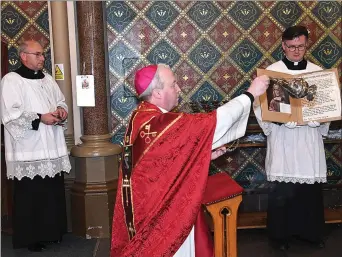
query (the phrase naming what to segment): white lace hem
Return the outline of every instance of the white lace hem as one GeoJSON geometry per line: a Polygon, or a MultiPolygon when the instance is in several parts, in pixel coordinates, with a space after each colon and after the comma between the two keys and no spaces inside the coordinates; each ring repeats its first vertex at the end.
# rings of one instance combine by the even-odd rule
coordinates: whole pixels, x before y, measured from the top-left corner
{"type": "Polygon", "coordinates": [[[40,176],[43,178],[46,176],[53,178],[54,176],[62,171],[69,173],[71,169],[70,161],[69,160],[69,156],[65,156],[54,159],[50,159],[33,161],[19,161],[7,162],[7,177],[10,179],[16,178],[20,181],[23,177],[27,177],[32,179],[36,176],[40,176]]]}
{"type": "Polygon", "coordinates": [[[314,184],[315,182],[322,183],[326,183],[327,180],[326,177],[318,177],[306,178],[288,177],[272,175],[267,175],[267,180],[270,181],[274,182],[274,181],[290,183],[288,182],[304,184],[314,184]]]}
{"type": "Polygon", "coordinates": [[[39,117],[36,113],[30,112],[26,112],[24,111],[21,116],[17,119],[10,122],[6,124],[6,126],[8,130],[14,139],[15,140],[17,141],[24,137],[26,131],[32,129],[32,121],[39,118],[39,117]]]}
{"type": "Polygon", "coordinates": [[[262,129],[263,128],[264,133],[266,136],[270,135],[272,131],[272,126],[275,125],[269,122],[263,122],[262,120],[261,125],[262,129]]]}

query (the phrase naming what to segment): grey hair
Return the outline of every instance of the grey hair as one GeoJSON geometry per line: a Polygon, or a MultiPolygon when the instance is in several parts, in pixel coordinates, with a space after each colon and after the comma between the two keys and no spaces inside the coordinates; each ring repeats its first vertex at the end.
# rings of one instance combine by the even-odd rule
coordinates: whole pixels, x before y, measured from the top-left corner
{"type": "Polygon", "coordinates": [[[155,89],[163,89],[164,87],[164,83],[161,78],[159,72],[160,74],[160,68],[162,67],[171,69],[170,68],[170,66],[162,63],[158,64],[157,65],[157,70],[155,75],[148,87],[140,96],[139,94],[139,99],[144,100],[149,100],[152,94],[152,91],[155,89]]]}
{"type": "Polygon", "coordinates": [[[21,53],[26,51],[26,50],[28,46],[27,41],[22,42],[19,46],[18,51],[19,57],[21,53]]]}
{"type": "Polygon", "coordinates": [[[19,57],[21,53],[27,51],[28,43],[28,42],[32,41],[30,42],[35,42],[42,46],[40,42],[37,41],[32,39],[33,40],[26,40],[20,43],[18,50],[19,57]]]}

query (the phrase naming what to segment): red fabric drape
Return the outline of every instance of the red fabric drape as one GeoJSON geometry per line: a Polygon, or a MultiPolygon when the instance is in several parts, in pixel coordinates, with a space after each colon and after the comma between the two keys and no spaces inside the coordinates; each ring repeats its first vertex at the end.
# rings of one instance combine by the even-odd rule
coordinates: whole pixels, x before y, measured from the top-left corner
{"type": "Polygon", "coordinates": [[[205,218],[204,212],[200,209],[195,225],[195,256],[198,257],[213,257],[214,255],[214,250],[213,241],[210,235],[210,230],[205,218]]]}
{"type": "Polygon", "coordinates": [[[133,168],[131,180],[132,186],[134,225],[136,232],[135,236],[129,241],[128,231],[125,221],[125,212],[123,206],[121,186],[122,186],[122,172],[120,171],[118,190],[114,213],[111,252],[111,257],[135,256],[150,257],[156,257],[160,256],[171,257],[179,248],[186,238],[197,219],[206,185],[211,153],[211,148],[216,122],[216,113],[189,115],[191,114],[162,113],[155,105],[143,102],[133,114],[131,119],[133,146],[133,168]],[[146,134],[140,134],[149,124],[149,132],[157,132],[151,139],[151,143],[146,143],[146,134]]]}

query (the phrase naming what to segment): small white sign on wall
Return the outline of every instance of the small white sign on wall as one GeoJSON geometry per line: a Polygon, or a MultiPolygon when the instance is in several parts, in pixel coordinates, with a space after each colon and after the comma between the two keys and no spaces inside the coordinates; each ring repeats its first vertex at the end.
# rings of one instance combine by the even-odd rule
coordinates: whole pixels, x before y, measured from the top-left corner
{"type": "Polygon", "coordinates": [[[77,106],[84,107],[94,107],[95,105],[95,95],[94,80],[94,76],[92,75],[80,75],[76,76],[76,92],[77,98],[76,96],[77,102],[77,106]]]}

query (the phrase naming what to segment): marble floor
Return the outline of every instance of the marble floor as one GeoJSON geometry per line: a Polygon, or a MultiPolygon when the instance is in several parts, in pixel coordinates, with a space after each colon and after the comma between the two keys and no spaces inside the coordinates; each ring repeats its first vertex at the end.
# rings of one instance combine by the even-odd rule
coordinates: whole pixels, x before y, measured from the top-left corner
{"type": "MultiPolygon", "coordinates": [[[[326,248],[322,249],[318,249],[307,244],[294,239],[290,245],[290,249],[286,252],[280,252],[275,250],[269,246],[265,229],[258,229],[238,230],[238,257],[342,257],[342,225],[331,224],[326,226],[325,236],[326,248]]],[[[109,250],[110,244],[109,239],[85,239],[69,234],[65,235],[61,244],[57,245],[48,245],[47,250],[40,253],[33,253],[23,249],[13,250],[11,244],[11,237],[2,233],[1,240],[1,256],[6,257],[109,257],[109,250]]]]}

